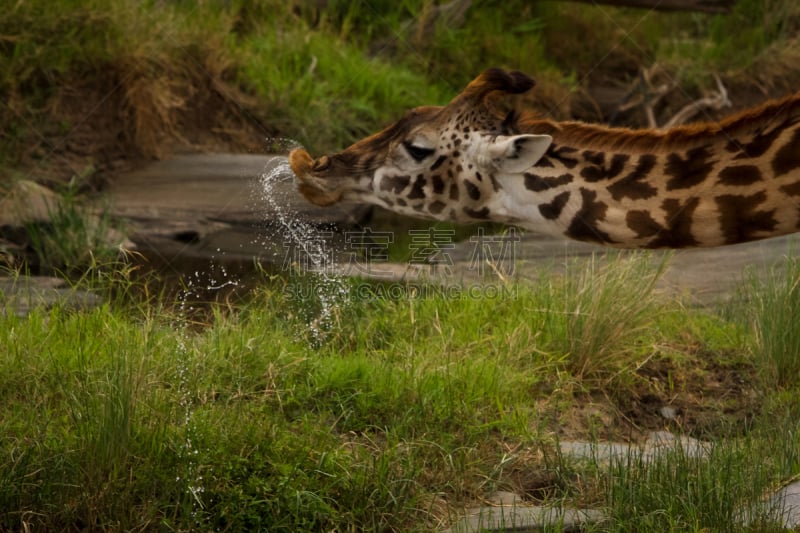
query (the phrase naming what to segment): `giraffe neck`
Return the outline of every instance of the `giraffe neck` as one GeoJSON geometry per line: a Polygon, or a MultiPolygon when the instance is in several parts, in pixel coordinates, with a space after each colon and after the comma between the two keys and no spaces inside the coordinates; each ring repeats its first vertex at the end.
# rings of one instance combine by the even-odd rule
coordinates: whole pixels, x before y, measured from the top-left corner
{"type": "Polygon", "coordinates": [[[800,98],[799,94],[782,101],[773,102],[720,123],[677,128],[665,132],[613,129],[577,123],[557,123],[549,121],[519,120],[519,130],[551,134],[554,141],[546,156],[534,167],[525,172],[504,197],[504,210],[510,222],[575,239],[625,248],[643,248],[715,246],[749,241],[800,231],[800,98]]]}

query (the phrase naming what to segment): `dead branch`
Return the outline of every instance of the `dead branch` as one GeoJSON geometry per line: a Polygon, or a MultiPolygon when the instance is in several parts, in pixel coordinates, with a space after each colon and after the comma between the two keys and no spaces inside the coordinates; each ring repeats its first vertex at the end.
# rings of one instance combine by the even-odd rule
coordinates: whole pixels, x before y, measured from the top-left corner
{"type": "Polygon", "coordinates": [[[642,69],[641,77],[645,86],[648,90],[649,97],[644,101],[644,108],[649,127],[653,128],[657,128],[657,121],[655,115],[654,108],[661,100],[665,96],[676,86],[675,82],[671,80],[667,83],[663,83],[655,87],[653,85],[652,78],[657,67],[655,66],[650,69],[642,69]]]}
{"type": "Polygon", "coordinates": [[[728,97],[727,89],[726,89],[718,76],[714,75],[717,85],[717,92],[709,96],[697,100],[685,106],[661,127],[664,129],[683,124],[689,121],[697,114],[706,109],[719,110],[725,107],[730,107],[731,103],[728,97]]]}
{"type": "Polygon", "coordinates": [[[563,1],[568,1],[624,7],[630,7],[643,8],[661,11],[687,11],[709,13],[729,13],[736,1],[737,0],[560,0],[563,1]]]}
{"type": "Polygon", "coordinates": [[[653,81],[660,71],[660,67],[656,64],[649,68],[642,68],[639,75],[612,114],[609,122],[613,124],[616,116],[638,108],[643,108],[649,128],[658,128],[654,110],[655,106],[671,91],[677,86],[671,78],[666,82],[655,85],[653,81]]]}

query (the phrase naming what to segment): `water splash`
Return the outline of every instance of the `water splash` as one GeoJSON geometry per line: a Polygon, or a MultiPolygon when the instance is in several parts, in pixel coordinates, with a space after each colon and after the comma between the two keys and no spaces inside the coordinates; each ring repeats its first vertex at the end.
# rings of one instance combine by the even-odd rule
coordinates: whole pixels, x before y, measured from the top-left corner
{"type": "Polygon", "coordinates": [[[180,397],[179,405],[183,411],[184,439],[177,451],[179,462],[183,467],[182,471],[176,477],[176,481],[183,484],[183,490],[190,503],[190,513],[196,525],[200,525],[199,511],[204,508],[202,497],[204,491],[203,478],[198,469],[198,460],[199,450],[195,443],[194,437],[196,432],[193,418],[194,404],[190,390],[190,370],[188,362],[189,356],[186,331],[186,318],[182,317],[182,332],[179,339],[177,371],[177,384],[180,397]]]}
{"type": "MultiPolygon", "coordinates": [[[[203,468],[200,463],[200,449],[197,443],[197,432],[194,417],[195,408],[192,361],[196,358],[192,347],[190,331],[198,311],[202,309],[202,305],[198,307],[195,303],[208,300],[211,295],[220,291],[229,291],[241,287],[240,280],[229,274],[223,262],[216,263],[216,255],[205,271],[196,270],[184,279],[185,285],[178,295],[178,313],[174,320],[174,328],[179,332],[176,356],[176,384],[179,396],[179,407],[182,411],[183,441],[176,451],[181,467],[176,476],[176,481],[182,484],[184,494],[192,519],[197,526],[203,526],[202,511],[205,507],[203,496],[205,491],[202,471],[209,471],[208,467],[203,468]]],[[[224,255],[218,248],[217,253],[224,255]]]]}
{"type": "Polygon", "coordinates": [[[290,211],[285,200],[286,188],[278,187],[282,182],[295,179],[286,157],[276,157],[271,167],[267,167],[260,177],[260,199],[269,209],[269,216],[279,223],[280,230],[287,238],[283,242],[287,255],[283,262],[283,268],[289,270],[291,274],[313,273],[316,277],[312,291],[302,292],[304,298],[316,298],[319,304],[319,315],[309,321],[312,341],[316,344],[324,341],[333,324],[335,310],[344,304],[348,300],[349,291],[344,279],[336,273],[336,263],[334,253],[329,244],[331,234],[298,217],[297,213],[290,211]]]}
{"type": "MultiPolygon", "coordinates": [[[[275,157],[273,166],[265,170],[259,177],[258,196],[262,206],[267,206],[270,220],[276,221],[285,248],[288,243],[293,251],[291,265],[285,265],[302,273],[313,273],[315,277],[313,291],[299,295],[318,304],[319,313],[309,321],[311,342],[318,345],[324,341],[333,324],[335,310],[348,300],[349,290],[343,278],[335,273],[335,259],[329,244],[329,234],[301,218],[288,208],[287,188],[278,186],[283,182],[295,179],[285,157],[275,157]]],[[[176,381],[184,431],[184,438],[177,452],[182,467],[176,476],[176,481],[181,483],[192,518],[197,525],[201,526],[204,503],[204,484],[202,472],[208,468],[202,468],[194,417],[195,407],[192,361],[194,357],[190,333],[198,308],[196,303],[206,300],[212,294],[244,287],[241,281],[227,271],[224,261],[225,252],[217,249],[223,261],[212,261],[206,270],[195,270],[183,280],[185,284],[179,295],[179,312],[174,327],[181,332],[177,348],[176,381]]],[[[297,145],[294,141],[277,140],[283,154],[297,145]]],[[[273,150],[276,145],[273,139],[273,150]]]]}
{"type": "MultiPolygon", "coordinates": [[[[185,503],[196,525],[201,527],[205,505],[203,472],[208,472],[208,465],[201,465],[202,457],[194,414],[196,409],[194,367],[195,356],[191,331],[204,307],[202,302],[214,299],[213,295],[222,294],[247,286],[228,271],[225,264],[225,252],[217,248],[217,253],[207,267],[189,270],[189,274],[183,278],[184,285],[178,296],[178,312],[173,327],[180,332],[176,354],[176,370],[175,381],[179,395],[179,406],[184,434],[177,451],[180,467],[176,475],[176,481],[181,484],[185,503]]],[[[310,341],[317,345],[322,343],[331,329],[336,309],[346,302],[349,291],[344,279],[334,272],[335,266],[333,251],[329,244],[329,233],[302,219],[288,208],[287,193],[294,188],[280,185],[295,178],[285,157],[275,157],[272,166],[265,169],[258,179],[257,195],[261,206],[266,206],[270,220],[276,222],[278,235],[269,236],[274,240],[280,237],[285,252],[292,251],[290,264],[285,266],[300,273],[313,273],[314,281],[311,291],[296,295],[316,305],[319,310],[309,321],[310,341]]],[[[270,152],[285,153],[298,145],[295,141],[284,139],[269,139],[270,152]]]]}

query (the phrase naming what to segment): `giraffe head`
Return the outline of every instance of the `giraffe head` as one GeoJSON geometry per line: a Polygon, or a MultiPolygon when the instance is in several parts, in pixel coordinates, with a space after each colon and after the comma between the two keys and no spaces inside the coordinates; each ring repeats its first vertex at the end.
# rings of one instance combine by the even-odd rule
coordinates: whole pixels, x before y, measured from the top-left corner
{"type": "Polygon", "coordinates": [[[289,155],[290,165],[297,178],[299,190],[311,203],[323,206],[346,200],[377,204],[401,213],[435,219],[467,222],[489,218],[498,219],[504,214],[496,212],[493,197],[503,188],[503,176],[521,173],[535,165],[548,149],[553,139],[547,135],[521,134],[515,131],[516,113],[503,114],[496,104],[503,95],[524,93],[534,86],[534,81],[522,73],[490,68],[473,81],[446,106],[418,107],[408,112],[397,122],[337,153],[313,159],[305,149],[295,149],[289,155]]]}

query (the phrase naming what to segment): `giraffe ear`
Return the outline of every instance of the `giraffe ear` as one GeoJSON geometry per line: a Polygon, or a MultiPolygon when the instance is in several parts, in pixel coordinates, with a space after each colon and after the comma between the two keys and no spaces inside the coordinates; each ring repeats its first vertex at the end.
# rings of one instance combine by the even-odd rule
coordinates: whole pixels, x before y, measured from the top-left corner
{"type": "Polygon", "coordinates": [[[507,173],[520,173],[534,166],[547,151],[552,143],[552,137],[548,135],[523,134],[512,136],[499,136],[489,145],[489,153],[492,164],[497,170],[507,173]]]}
{"type": "Polygon", "coordinates": [[[479,105],[483,103],[488,96],[500,94],[519,94],[527,92],[535,85],[535,81],[520,71],[510,71],[508,72],[498,68],[490,68],[485,71],[479,76],[469,83],[467,87],[454,99],[452,103],[463,102],[468,102],[474,105],[479,105]]]}

